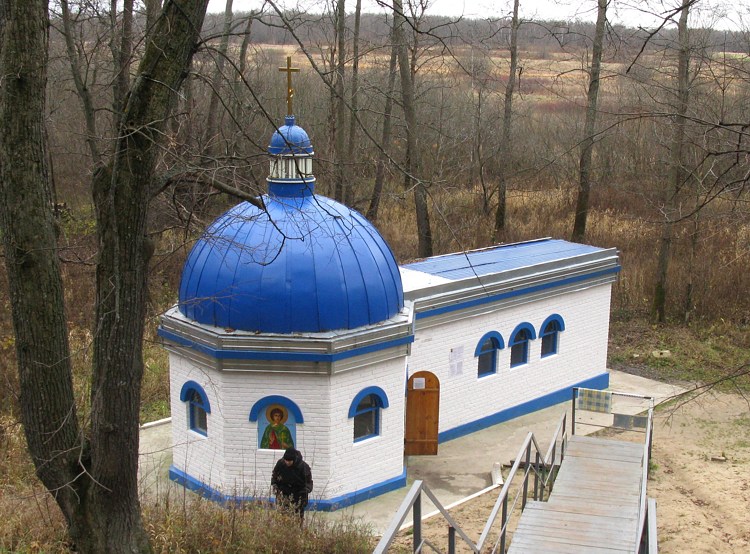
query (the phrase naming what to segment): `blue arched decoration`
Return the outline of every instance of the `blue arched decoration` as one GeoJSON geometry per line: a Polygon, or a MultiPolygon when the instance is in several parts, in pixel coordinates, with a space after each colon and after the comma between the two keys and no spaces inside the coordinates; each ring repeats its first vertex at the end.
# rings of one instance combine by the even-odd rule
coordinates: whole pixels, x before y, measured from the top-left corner
{"type": "Polygon", "coordinates": [[[511,354],[510,367],[513,368],[528,363],[529,353],[529,342],[537,337],[534,327],[530,324],[526,322],[522,322],[516,326],[511,335],[508,343],[511,349],[511,354]]]}
{"type": "Polygon", "coordinates": [[[256,422],[261,411],[271,404],[278,404],[286,408],[293,417],[296,423],[304,423],[303,415],[296,403],[286,397],[277,395],[271,395],[259,399],[253,406],[250,411],[249,420],[252,422],[256,422]]]}
{"type": "Polygon", "coordinates": [[[475,349],[475,357],[478,359],[477,364],[477,376],[482,377],[492,375],[497,373],[497,352],[505,347],[503,337],[497,331],[490,331],[481,337],[475,349]]]}
{"type": "Polygon", "coordinates": [[[501,334],[496,331],[490,331],[481,337],[477,344],[475,351],[474,356],[477,357],[481,354],[482,345],[489,339],[493,340],[496,349],[500,350],[504,349],[505,345],[504,340],[501,334]]]}
{"type": "Polygon", "coordinates": [[[388,408],[389,404],[387,396],[383,389],[377,386],[371,386],[361,390],[354,398],[349,408],[348,417],[351,418],[357,414],[357,407],[364,398],[370,395],[374,395],[377,404],[379,408],[388,408]]]}
{"type": "Polygon", "coordinates": [[[542,340],[541,349],[541,357],[543,358],[557,354],[559,343],[559,333],[565,329],[565,325],[562,317],[557,314],[552,314],[544,320],[540,327],[539,336],[542,340]]]}
{"type": "Polygon", "coordinates": [[[180,400],[185,402],[190,400],[190,393],[194,391],[198,394],[201,399],[203,410],[207,413],[211,413],[210,403],[204,389],[199,384],[192,380],[188,380],[182,386],[180,394],[180,400]]]}
{"type": "Polygon", "coordinates": [[[563,319],[560,315],[555,313],[547,317],[540,326],[539,331],[540,338],[544,333],[545,328],[550,322],[555,321],[557,322],[559,331],[565,331],[565,324],[563,319]]]}
{"type": "Polygon", "coordinates": [[[516,326],[510,336],[509,342],[508,344],[512,346],[515,342],[518,334],[521,330],[525,330],[529,333],[528,339],[533,340],[537,338],[536,332],[534,327],[530,323],[526,322],[522,322],[516,326]]]}

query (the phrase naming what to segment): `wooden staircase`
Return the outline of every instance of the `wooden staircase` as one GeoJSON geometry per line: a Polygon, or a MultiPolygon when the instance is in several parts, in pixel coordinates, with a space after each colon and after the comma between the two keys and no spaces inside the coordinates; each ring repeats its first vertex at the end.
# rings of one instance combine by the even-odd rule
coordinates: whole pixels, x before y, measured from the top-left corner
{"type": "Polygon", "coordinates": [[[644,448],[642,444],[573,435],[569,440],[566,452],[549,499],[544,502],[528,501],[511,540],[509,552],[514,554],[557,553],[633,553],[638,530],[644,448]]]}

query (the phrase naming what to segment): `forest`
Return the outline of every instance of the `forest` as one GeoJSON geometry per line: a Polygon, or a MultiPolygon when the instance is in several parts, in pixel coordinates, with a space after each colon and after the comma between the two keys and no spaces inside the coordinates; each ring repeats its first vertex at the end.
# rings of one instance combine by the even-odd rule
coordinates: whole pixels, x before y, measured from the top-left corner
{"type": "MultiPolygon", "coordinates": [[[[657,31],[604,26],[598,65],[597,94],[592,107],[590,88],[596,24],[518,21],[513,75],[510,79],[512,20],[455,20],[428,16],[427,4],[406,4],[407,23],[402,41],[411,80],[414,129],[411,134],[401,86],[397,44],[390,33],[393,17],[348,13],[338,25],[336,11],[317,16],[275,11],[272,3],[256,13],[209,14],[159,162],[158,172],[164,183],[150,232],[159,237],[181,230],[186,244],[211,219],[238,199],[222,192],[222,184],[254,196],[265,192],[266,142],[285,114],[285,76],[279,71],[289,55],[301,72],[294,75],[295,114],[314,142],[319,192],[345,202],[375,220],[401,260],[545,236],[572,238],[581,181],[581,155],[588,150],[588,224],[575,240],[621,249],[624,269],[615,292],[615,307],[627,313],[646,314],[658,307],[657,319],[728,318],[743,323],[748,317],[746,262],[748,235],[746,205],[749,39],[747,33],[687,28],[682,38],[670,23],[657,31]],[[666,290],[663,307],[654,306],[657,283],[666,290]],[[497,223],[501,196],[507,213],[497,223]],[[679,73],[681,56],[685,58],[684,76],[679,73]],[[594,124],[586,123],[591,106],[594,124]]],[[[69,257],[84,260],[89,253],[79,232],[91,216],[88,182],[93,161],[108,149],[117,72],[112,64],[112,22],[107,13],[87,8],[52,21],[49,108],[50,154],[57,202],[66,205],[64,239],[69,257]],[[74,40],[65,42],[66,25],[74,40]]],[[[133,47],[127,67],[137,63],[139,38],[147,22],[136,12],[133,17],[133,47]]],[[[155,256],[177,272],[174,237],[155,256]]]]}
{"type": "MultiPolygon", "coordinates": [[[[284,10],[271,0],[252,12],[236,12],[228,0],[225,13],[207,14],[202,0],[60,0],[50,3],[33,0],[35,21],[49,21],[37,34],[16,30],[12,2],[0,1],[3,75],[22,75],[13,63],[34,64],[16,49],[25,41],[46,54],[45,79],[39,85],[35,167],[44,192],[32,201],[15,174],[28,151],[14,151],[12,118],[27,111],[4,77],[0,161],[3,253],[0,274],[0,375],[9,392],[0,412],[0,448],[5,454],[0,482],[15,498],[25,495],[34,471],[48,490],[73,490],[72,497],[53,496],[65,518],[53,517],[81,551],[148,549],[134,482],[105,525],[94,513],[103,501],[81,475],[101,484],[125,471],[135,480],[133,452],[127,467],[106,467],[113,448],[108,404],[128,405],[124,444],[137,445],[137,423],[169,415],[166,358],[154,337],[159,314],[175,301],[182,265],[194,240],[216,216],[238,202],[265,194],[268,141],[287,111],[286,57],[293,63],[294,113],[313,141],[318,192],[347,204],[374,221],[400,261],[548,236],[619,249],[623,268],[612,294],[613,331],[629,338],[633,330],[681,329],[680,333],[730,335],[738,347],[746,348],[750,309],[750,213],[747,190],[750,173],[750,29],[722,30],[691,26],[691,11],[700,0],[676,0],[657,27],[632,28],[608,24],[607,14],[618,0],[586,0],[597,12],[596,23],[520,19],[516,0],[507,16],[478,20],[432,16],[428,0],[393,0],[384,14],[361,13],[361,0],[321,2],[319,13],[284,10]],[[25,274],[14,225],[49,225],[52,283],[60,273],[59,297],[31,298],[40,285],[25,274]],[[28,423],[52,392],[35,399],[27,391],[58,378],[71,405],[48,406],[35,432],[28,423]],[[64,428],[67,462],[50,472],[44,434],[64,428]],[[136,392],[123,399],[98,394],[118,387],[123,375],[136,392]],[[46,355],[27,345],[46,342],[54,326],[57,340],[46,355]],[[87,525],[104,525],[101,536],[82,540],[87,525]],[[110,526],[115,514],[129,521],[127,529],[110,526]],[[73,508],[75,496],[90,498],[89,508],[73,508]],[[32,461],[18,447],[25,431],[32,461]],[[43,363],[55,368],[55,376],[32,369],[43,363]],[[175,64],[164,68],[154,61],[161,54],[175,64]],[[147,87],[157,85],[168,91],[163,99],[147,87]],[[49,310],[47,319],[30,317],[39,310],[49,310]]],[[[0,549],[14,549],[13,537],[29,520],[0,533],[0,549]]],[[[716,370],[728,370],[734,361],[712,360],[716,370]]]]}

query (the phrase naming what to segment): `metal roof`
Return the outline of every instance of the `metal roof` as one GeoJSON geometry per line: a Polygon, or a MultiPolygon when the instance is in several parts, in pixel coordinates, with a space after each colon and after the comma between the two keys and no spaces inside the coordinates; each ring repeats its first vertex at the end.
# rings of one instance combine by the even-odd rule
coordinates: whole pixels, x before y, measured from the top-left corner
{"type": "Polygon", "coordinates": [[[417,271],[452,281],[472,277],[480,277],[548,262],[566,260],[580,255],[604,251],[602,248],[555,239],[542,239],[533,241],[498,246],[477,250],[433,257],[401,266],[409,270],[417,271]]]}
{"type": "Polygon", "coordinates": [[[401,279],[395,259],[388,245],[375,228],[360,214],[328,198],[315,195],[284,197],[269,195],[264,197],[265,212],[245,201],[217,219],[195,244],[185,264],[179,293],[180,311],[189,318],[200,323],[239,330],[269,333],[319,332],[338,329],[350,329],[383,321],[397,314],[403,306],[401,279]]]}
{"type": "Polygon", "coordinates": [[[612,248],[608,249],[547,238],[527,242],[503,245],[477,250],[434,257],[401,266],[402,282],[405,299],[415,302],[415,315],[416,319],[454,317],[459,310],[465,315],[483,312],[489,304],[498,309],[613,282],[620,268],[618,251],[612,248]]]}

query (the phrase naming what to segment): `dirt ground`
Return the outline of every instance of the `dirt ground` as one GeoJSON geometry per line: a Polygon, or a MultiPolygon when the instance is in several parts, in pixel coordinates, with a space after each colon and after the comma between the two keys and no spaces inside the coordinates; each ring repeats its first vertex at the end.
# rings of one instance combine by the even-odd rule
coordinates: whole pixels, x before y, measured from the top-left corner
{"type": "MultiPolygon", "coordinates": [[[[750,400],[738,394],[709,392],[690,399],[675,400],[658,409],[655,420],[651,475],[647,494],[657,501],[658,544],[660,554],[683,553],[750,553],[750,400]]],[[[494,491],[449,510],[450,514],[469,538],[476,542],[479,538],[499,492],[494,491]]],[[[447,551],[447,525],[441,516],[433,516],[424,522],[423,536],[442,551],[447,551]]],[[[397,540],[392,552],[406,552],[411,546],[411,530],[406,530],[397,540]]],[[[461,540],[457,537],[457,551],[470,552],[469,548],[461,547],[461,540]]]]}

